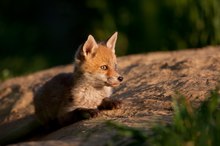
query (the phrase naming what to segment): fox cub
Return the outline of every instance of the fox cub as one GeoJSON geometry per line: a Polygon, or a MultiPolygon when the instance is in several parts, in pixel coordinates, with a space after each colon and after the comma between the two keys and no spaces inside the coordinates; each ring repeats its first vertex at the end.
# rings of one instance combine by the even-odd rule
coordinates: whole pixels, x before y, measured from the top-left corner
{"type": "Polygon", "coordinates": [[[75,55],[75,60],[74,64],[75,68],[73,73],[65,73],[59,74],[54,77],[43,85],[36,93],[34,99],[35,113],[40,122],[46,126],[50,126],[53,122],[57,123],[61,126],[64,126],[80,120],[87,119],[97,116],[100,110],[108,110],[120,108],[121,104],[121,101],[114,99],[109,98],[112,93],[112,87],[117,87],[122,81],[124,77],[120,76],[117,70],[117,65],[115,51],[115,46],[117,39],[117,32],[115,32],[107,41],[103,42],[97,43],[92,35],[89,35],[87,39],[84,44],[79,47],[75,55]]]}

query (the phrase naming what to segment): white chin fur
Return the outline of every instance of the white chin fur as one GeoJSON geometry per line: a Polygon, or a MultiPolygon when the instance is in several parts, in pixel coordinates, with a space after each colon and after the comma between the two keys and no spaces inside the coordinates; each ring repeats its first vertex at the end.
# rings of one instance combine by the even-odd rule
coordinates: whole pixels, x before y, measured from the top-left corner
{"type": "Polygon", "coordinates": [[[107,77],[106,75],[102,74],[95,74],[85,73],[85,75],[88,80],[89,82],[90,80],[90,83],[96,86],[101,87],[106,86],[111,87],[115,87],[120,85],[120,83],[117,79],[116,77],[107,77]]]}
{"type": "Polygon", "coordinates": [[[95,85],[97,87],[101,87],[106,86],[107,78],[106,76],[102,74],[98,74],[84,73],[85,78],[86,76],[87,81],[91,83],[91,85],[95,85]]]}
{"type": "Polygon", "coordinates": [[[101,87],[105,86],[110,87],[116,87],[120,85],[120,83],[117,79],[117,77],[107,77],[106,75],[102,74],[97,74],[85,73],[86,78],[90,81],[90,83],[94,85],[96,87],[101,87]]]}

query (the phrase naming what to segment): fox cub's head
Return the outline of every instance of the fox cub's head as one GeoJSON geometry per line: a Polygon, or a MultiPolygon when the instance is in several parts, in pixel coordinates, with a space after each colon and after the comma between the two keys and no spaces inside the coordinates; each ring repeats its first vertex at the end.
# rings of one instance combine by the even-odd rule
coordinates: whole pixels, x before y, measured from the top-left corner
{"type": "Polygon", "coordinates": [[[92,35],[89,35],[85,43],[81,46],[79,48],[75,56],[75,64],[76,68],[75,69],[79,71],[92,83],[97,86],[113,86],[111,87],[117,86],[122,82],[123,78],[117,71],[117,64],[115,52],[115,46],[117,39],[117,32],[115,32],[107,41],[99,43],[97,43],[92,35]]]}

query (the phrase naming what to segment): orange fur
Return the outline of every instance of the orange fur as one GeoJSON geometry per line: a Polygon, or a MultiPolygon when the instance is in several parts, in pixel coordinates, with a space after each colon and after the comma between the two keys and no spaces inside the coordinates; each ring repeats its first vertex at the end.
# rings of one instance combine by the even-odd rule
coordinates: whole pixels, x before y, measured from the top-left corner
{"type": "Polygon", "coordinates": [[[115,33],[104,43],[97,44],[93,36],[89,35],[87,41],[80,47],[76,53],[75,58],[75,69],[74,73],[62,74],[57,75],[40,88],[40,89],[36,94],[34,98],[35,111],[38,118],[42,123],[49,126],[51,121],[58,120],[58,123],[62,125],[66,125],[76,121],[96,116],[99,110],[110,109],[118,108],[120,101],[107,99],[111,94],[112,87],[118,86],[123,79],[117,72],[116,64],[117,64],[115,52],[115,45],[117,38],[117,33],[115,33]]]}
{"type": "Polygon", "coordinates": [[[85,64],[84,62],[83,68],[84,70],[89,72],[92,73],[103,73],[109,76],[110,76],[114,75],[111,73],[115,72],[116,58],[115,54],[112,51],[112,50],[102,45],[99,45],[96,51],[96,53],[95,57],[86,59],[85,64]],[[102,65],[108,65],[109,69],[107,72],[100,69],[101,64],[102,65]]]}

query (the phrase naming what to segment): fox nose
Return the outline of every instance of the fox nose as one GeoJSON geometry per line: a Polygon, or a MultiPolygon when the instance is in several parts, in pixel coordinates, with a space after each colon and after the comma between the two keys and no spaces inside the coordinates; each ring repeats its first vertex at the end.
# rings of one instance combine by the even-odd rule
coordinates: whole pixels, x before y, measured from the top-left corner
{"type": "Polygon", "coordinates": [[[118,79],[118,81],[122,82],[123,81],[123,77],[121,76],[119,76],[118,79]]]}

